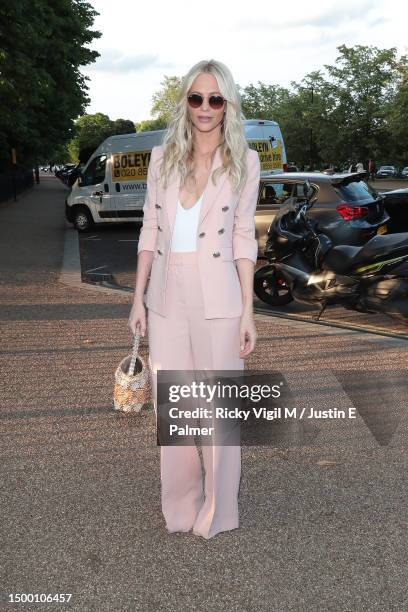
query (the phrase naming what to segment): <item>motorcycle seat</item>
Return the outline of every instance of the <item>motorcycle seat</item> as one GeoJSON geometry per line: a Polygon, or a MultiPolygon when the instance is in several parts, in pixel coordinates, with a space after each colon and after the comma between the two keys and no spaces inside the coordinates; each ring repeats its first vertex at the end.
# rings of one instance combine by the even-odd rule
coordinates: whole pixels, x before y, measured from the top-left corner
{"type": "Polygon", "coordinates": [[[325,260],[325,267],[339,274],[346,272],[362,250],[362,246],[340,245],[335,245],[328,253],[325,260]]]}
{"type": "Polygon", "coordinates": [[[396,233],[394,234],[376,235],[362,246],[340,245],[334,246],[328,253],[325,260],[325,267],[337,273],[341,274],[347,272],[351,266],[367,263],[368,264],[383,256],[393,257],[406,254],[408,251],[408,233],[396,233]]]}

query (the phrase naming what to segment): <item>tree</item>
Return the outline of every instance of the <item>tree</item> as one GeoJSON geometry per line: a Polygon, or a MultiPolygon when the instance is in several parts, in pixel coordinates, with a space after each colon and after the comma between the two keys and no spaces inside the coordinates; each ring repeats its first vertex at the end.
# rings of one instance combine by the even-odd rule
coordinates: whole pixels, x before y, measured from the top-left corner
{"type": "Polygon", "coordinates": [[[46,159],[54,149],[70,139],[73,135],[75,118],[82,114],[90,101],[86,93],[88,89],[86,81],[90,79],[80,73],[80,67],[92,63],[100,54],[86,47],[92,40],[101,36],[101,32],[90,30],[97,12],[84,0],[13,0],[13,2],[2,3],[0,8],[0,159],[4,162],[8,160],[10,147],[16,148],[18,160],[33,164],[36,159],[46,159]]]}
{"type": "Polygon", "coordinates": [[[403,55],[397,63],[397,70],[400,77],[395,97],[392,103],[389,104],[389,124],[391,147],[391,158],[401,165],[408,166],[408,124],[407,120],[408,114],[408,57],[403,55]]]}
{"type": "Polygon", "coordinates": [[[114,124],[107,115],[101,113],[97,113],[92,115],[85,114],[78,118],[75,124],[75,134],[69,144],[69,149],[72,159],[77,159],[82,162],[86,162],[95,149],[99,146],[102,141],[115,133],[114,128],[114,124]]]}
{"type": "Polygon", "coordinates": [[[299,83],[292,81],[290,90],[277,86],[260,83],[258,87],[251,85],[245,88],[241,95],[244,114],[249,118],[272,119],[279,123],[284,138],[288,158],[300,164],[308,164],[318,167],[323,163],[330,162],[337,164],[353,159],[367,163],[369,158],[382,159],[407,159],[408,141],[407,115],[408,97],[407,57],[396,59],[396,48],[386,49],[358,45],[352,48],[342,45],[337,48],[339,52],[334,65],[324,65],[327,72],[326,76],[319,70],[307,74],[299,83]]]}
{"type": "Polygon", "coordinates": [[[135,125],[132,120],[127,120],[119,118],[113,122],[114,128],[114,134],[122,134],[135,133],[136,131],[135,125]]]}
{"type": "Polygon", "coordinates": [[[242,89],[238,86],[240,90],[242,110],[246,119],[265,119],[277,121],[278,123],[282,123],[282,112],[288,100],[290,93],[287,89],[277,85],[267,85],[259,81],[259,86],[257,87],[250,85],[242,89]]]}
{"type": "MultiPolygon", "coordinates": [[[[318,78],[313,75],[310,79],[304,79],[304,85],[291,82],[292,90],[276,85],[269,85],[259,82],[259,88],[252,85],[243,88],[241,93],[242,107],[245,118],[250,119],[263,119],[277,121],[281,129],[288,159],[295,160],[300,164],[309,164],[311,155],[310,147],[312,123],[312,86],[317,87],[312,78],[318,78]]],[[[313,112],[313,121],[317,123],[317,112],[313,112]]],[[[313,148],[312,157],[316,160],[317,154],[313,148]]]]}
{"type": "MultiPolygon", "coordinates": [[[[153,95],[152,102],[153,102],[151,112],[152,116],[156,116],[161,124],[167,124],[175,108],[180,91],[180,88],[182,83],[182,79],[178,77],[169,77],[165,76],[162,85],[162,89],[153,95]]],[[[158,130],[162,128],[154,128],[158,130]]]]}
{"type": "Polygon", "coordinates": [[[168,124],[168,120],[163,117],[159,117],[156,119],[150,119],[144,120],[136,124],[136,128],[137,132],[152,131],[166,129],[168,124]]]}
{"type": "Polygon", "coordinates": [[[343,159],[352,159],[367,163],[369,158],[376,158],[391,151],[390,131],[387,122],[387,112],[394,98],[398,78],[396,54],[396,48],[386,49],[379,49],[375,47],[358,45],[350,48],[342,44],[338,49],[340,53],[336,60],[336,66],[325,65],[332,82],[328,85],[328,92],[335,97],[336,102],[330,113],[330,120],[333,126],[341,126],[336,135],[337,143],[336,147],[337,157],[343,159]]]}
{"type": "Polygon", "coordinates": [[[80,161],[85,163],[98,146],[107,138],[113,135],[120,134],[135,133],[135,124],[130,120],[120,118],[114,121],[111,120],[108,115],[101,113],[85,114],[78,118],[75,123],[75,134],[68,145],[69,153],[72,161],[80,161]]]}

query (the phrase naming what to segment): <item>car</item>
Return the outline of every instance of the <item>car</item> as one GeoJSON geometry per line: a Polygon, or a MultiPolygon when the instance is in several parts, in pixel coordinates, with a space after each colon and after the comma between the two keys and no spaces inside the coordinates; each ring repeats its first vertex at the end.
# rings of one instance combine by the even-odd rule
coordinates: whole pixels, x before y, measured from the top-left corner
{"type": "Polygon", "coordinates": [[[380,192],[380,194],[384,199],[384,206],[387,212],[390,217],[390,221],[387,223],[390,233],[408,232],[408,188],[402,188],[384,192],[380,192]]]}
{"type": "Polygon", "coordinates": [[[260,187],[255,217],[256,225],[256,233],[259,249],[259,257],[263,258],[268,229],[277,211],[289,198],[304,199],[303,187],[304,181],[308,179],[314,192],[312,199],[314,205],[308,214],[321,220],[325,227],[325,232],[335,244],[345,244],[355,246],[361,246],[378,233],[384,233],[388,230],[386,226],[389,217],[384,207],[384,198],[366,182],[366,173],[341,173],[327,174],[320,172],[300,172],[292,173],[286,172],[267,176],[261,176],[260,187]]]}
{"type": "Polygon", "coordinates": [[[63,182],[66,183],[67,177],[68,172],[75,168],[76,165],[72,163],[69,163],[64,165],[61,169],[57,171],[55,175],[63,182]]]}
{"type": "Polygon", "coordinates": [[[68,187],[72,187],[73,185],[77,180],[81,174],[85,166],[84,162],[79,164],[73,168],[69,169],[64,176],[64,181],[68,187]]]}
{"type": "Polygon", "coordinates": [[[408,178],[408,166],[406,167],[404,167],[401,172],[401,177],[404,178],[408,178]]]}
{"type": "Polygon", "coordinates": [[[385,166],[380,166],[376,174],[376,178],[391,178],[397,176],[398,172],[395,166],[387,165],[385,166]]]}

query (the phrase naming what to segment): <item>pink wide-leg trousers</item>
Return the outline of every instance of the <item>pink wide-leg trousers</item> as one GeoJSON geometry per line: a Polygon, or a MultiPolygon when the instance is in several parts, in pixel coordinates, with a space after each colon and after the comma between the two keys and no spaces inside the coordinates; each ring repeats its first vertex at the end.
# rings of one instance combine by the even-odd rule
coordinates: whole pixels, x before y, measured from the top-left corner
{"type": "MultiPolygon", "coordinates": [[[[148,332],[150,365],[152,372],[154,405],[157,418],[157,369],[180,370],[243,370],[245,361],[240,356],[240,317],[205,319],[203,297],[200,281],[196,251],[185,252],[170,252],[166,297],[166,317],[162,316],[152,310],[148,309],[148,332]]],[[[241,472],[241,448],[237,446],[211,446],[201,445],[204,468],[204,484],[200,457],[196,446],[161,446],[161,496],[162,510],[168,532],[189,531],[208,539],[222,531],[235,529],[239,526],[238,497],[241,472]]]]}

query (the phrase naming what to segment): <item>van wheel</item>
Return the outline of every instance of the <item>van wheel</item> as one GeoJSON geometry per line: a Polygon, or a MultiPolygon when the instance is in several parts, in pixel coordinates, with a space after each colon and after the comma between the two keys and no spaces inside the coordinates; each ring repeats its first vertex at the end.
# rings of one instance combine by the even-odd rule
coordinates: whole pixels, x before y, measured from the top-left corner
{"type": "Polygon", "coordinates": [[[92,228],[93,224],[93,220],[91,215],[89,211],[86,207],[76,207],[73,212],[72,217],[72,221],[75,228],[80,232],[87,232],[92,228]]]}

